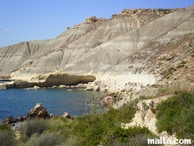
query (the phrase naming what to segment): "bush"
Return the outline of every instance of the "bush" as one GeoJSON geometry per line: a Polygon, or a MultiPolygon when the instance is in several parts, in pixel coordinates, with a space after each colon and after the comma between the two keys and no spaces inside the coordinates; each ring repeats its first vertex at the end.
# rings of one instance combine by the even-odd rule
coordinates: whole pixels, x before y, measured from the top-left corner
{"type": "Polygon", "coordinates": [[[97,113],[87,114],[83,116],[78,118],[72,122],[72,126],[71,126],[79,141],[81,145],[89,146],[90,145],[98,145],[102,142],[104,141],[104,137],[107,136],[108,133],[113,133],[116,128],[120,127],[121,123],[126,122],[130,122],[134,116],[134,115],[136,111],[136,105],[137,101],[135,101],[128,104],[126,105],[120,109],[110,109],[104,113],[98,114],[97,113]]]}
{"type": "Polygon", "coordinates": [[[172,10],[170,9],[162,9],[161,8],[157,9],[159,12],[163,12],[164,14],[168,14],[172,12],[172,10]]]}
{"type": "Polygon", "coordinates": [[[33,138],[28,142],[29,146],[58,146],[60,145],[62,141],[60,135],[56,133],[52,133],[48,134],[43,134],[40,136],[38,135],[33,138]]]}
{"type": "Polygon", "coordinates": [[[78,139],[76,136],[72,135],[73,136],[69,136],[66,140],[65,139],[64,146],[80,146],[78,139]]]}
{"type": "Polygon", "coordinates": [[[0,146],[16,146],[17,145],[17,141],[16,141],[14,133],[12,131],[8,131],[0,130],[0,146]]]}
{"type": "Polygon", "coordinates": [[[47,121],[43,119],[35,119],[31,120],[27,122],[22,126],[21,130],[23,134],[25,140],[29,138],[34,134],[36,133],[40,134],[44,132],[43,131],[47,130],[49,127],[49,125],[47,121]]]}
{"type": "Polygon", "coordinates": [[[154,135],[147,129],[149,128],[143,127],[129,127],[128,129],[124,129],[120,127],[116,127],[112,132],[108,133],[107,134],[104,138],[105,138],[104,141],[105,145],[108,146],[114,145],[114,143],[116,143],[120,145],[124,145],[131,146],[139,145],[146,146],[147,144],[147,138],[152,138],[154,135]]]}
{"type": "MultiPolygon", "coordinates": [[[[156,138],[145,133],[140,133],[142,134],[137,134],[134,136],[130,137],[129,136],[127,140],[122,142],[123,141],[121,141],[117,138],[113,140],[112,140],[108,143],[104,145],[107,146],[149,146],[147,139],[150,138],[156,138]]],[[[161,144],[152,144],[152,146],[161,146],[161,144]]],[[[138,130],[140,130],[140,131],[144,128],[142,128],[138,130]]]]}
{"type": "Polygon", "coordinates": [[[10,125],[6,124],[0,124],[0,146],[14,146],[18,143],[17,142],[15,138],[15,136],[12,130],[11,129],[10,125]]]}
{"type": "Polygon", "coordinates": [[[1,125],[0,123],[0,131],[12,131],[10,125],[2,123],[1,125]]]}
{"type": "Polygon", "coordinates": [[[158,120],[156,124],[157,127],[159,132],[166,131],[170,134],[176,133],[176,136],[179,138],[187,138],[194,139],[194,92],[179,91],[181,92],[176,91],[176,95],[170,98],[158,105],[156,115],[156,117],[158,120]]]}

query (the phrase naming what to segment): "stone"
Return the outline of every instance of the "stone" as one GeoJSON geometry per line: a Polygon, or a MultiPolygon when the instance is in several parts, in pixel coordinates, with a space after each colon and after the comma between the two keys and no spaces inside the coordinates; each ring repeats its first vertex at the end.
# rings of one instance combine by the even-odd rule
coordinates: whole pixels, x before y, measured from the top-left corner
{"type": "Polygon", "coordinates": [[[40,89],[40,87],[39,86],[35,86],[32,88],[36,89],[40,89]]]}
{"type": "Polygon", "coordinates": [[[167,61],[171,60],[173,57],[172,55],[168,54],[162,54],[158,56],[158,60],[162,61],[166,60],[167,61]]]}
{"type": "Polygon", "coordinates": [[[71,117],[68,112],[63,112],[65,113],[61,116],[64,118],[70,119],[71,117]]]}
{"type": "Polygon", "coordinates": [[[60,85],[59,88],[66,88],[68,86],[64,85],[60,85]]]}
{"type": "Polygon", "coordinates": [[[49,116],[51,118],[55,116],[54,114],[50,113],[49,116]]]}

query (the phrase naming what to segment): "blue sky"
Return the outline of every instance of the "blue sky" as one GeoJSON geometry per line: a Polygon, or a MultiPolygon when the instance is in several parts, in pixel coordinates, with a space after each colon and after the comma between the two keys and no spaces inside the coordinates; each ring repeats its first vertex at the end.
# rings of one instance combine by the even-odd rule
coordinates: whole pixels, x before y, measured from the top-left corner
{"type": "Polygon", "coordinates": [[[72,26],[79,23],[83,22],[86,18],[90,16],[94,16],[106,18],[110,18],[112,14],[120,13],[123,8],[129,9],[134,8],[175,8],[186,7],[191,6],[194,2],[193,0],[0,0],[0,13],[1,11],[0,20],[0,47],[14,44],[25,41],[32,40],[40,40],[53,38],[65,31],[68,26],[72,26]]]}

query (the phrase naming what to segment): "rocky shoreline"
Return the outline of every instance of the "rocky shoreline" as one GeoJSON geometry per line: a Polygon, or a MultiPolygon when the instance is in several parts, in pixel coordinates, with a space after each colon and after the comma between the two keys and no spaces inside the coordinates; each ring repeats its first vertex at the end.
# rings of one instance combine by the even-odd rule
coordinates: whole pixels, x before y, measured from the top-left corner
{"type": "MultiPolygon", "coordinates": [[[[16,88],[28,90],[36,90],[46,88],[65,88],[70,90],[72,89],[85,90],[92,91],[96,91],[103,92],[104,94],[104,95],[98,98],[98,103],[100,107],[104,110],[106,110],[113,106],[116,102],[122,99],[122,98],[118,96],[121,95],[117,93],[119,92],[109,92],[105,85],[103,88],[98,85],[94,82],[85,83],[81,83],[76,85],[62,85],[56,86],[56,85],[45,87],[41,87],[37,86],[37,83],[32,83],[27,81],[17,80],[12,80],[12,81],[1,83],[0,84],[0,89],[12,89],[16,88]]],[[[48,114],[47,110],[40,104],[42,103],[37,103],[35,107],[28,112],[28,114],[22,117],[12,117],[15,115],[10,115],[10,116],[2,120],[2,122],[7,124],[11,124],[15,125],[15,123],[27,121],[34,118],[42,118],[49,119],[53,117],[55,115],[51,114],[48,114]]],[[[64,112],[64,116],[63,114],[62,117],[69,118],[74,118],[67,113],[68,112],[64,112]]]]}

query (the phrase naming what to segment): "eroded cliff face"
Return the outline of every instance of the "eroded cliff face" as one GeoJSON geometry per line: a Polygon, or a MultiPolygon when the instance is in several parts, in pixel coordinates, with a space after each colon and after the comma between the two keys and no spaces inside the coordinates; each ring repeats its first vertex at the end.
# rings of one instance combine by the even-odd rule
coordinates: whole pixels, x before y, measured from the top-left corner
{"type": "MultiPolygon", "coordinates": [[[[95,16],[87,18],[85,22],[76,25],[71,27],[68,27],[66,31],[54,39],[42,41],[32,41],[20,43],[12,46],[8,46],[0,49],[0,74],[5,75],[9,75],[14,79],[31,80],[39,75],[52,73],[55,74],[59,71],[65,72],[65,74],[78,75],[91,75],[95,77],[97,82],[106,84],[108,88],[124,88],[127,90],[136,89],[140,89],[157,82],[165,81],[167,77],[169,79],[168,73],[170,67],[177,65],[183,61],[187,61],[189,56],[192,51],[193,46],[194,18],[194,6],[184,9],[169,10],[165,9],[164,10],[140,9],[128,10],[124,9],[120,14],[113,14],[112,18],[109,19],[97,18],[95,16]]],[[[192,64],[192,56],[190,56],[188,63],[188,69],[192,64]]],[[[176,71],[172,71],[170,74],[176,71]]]]}

